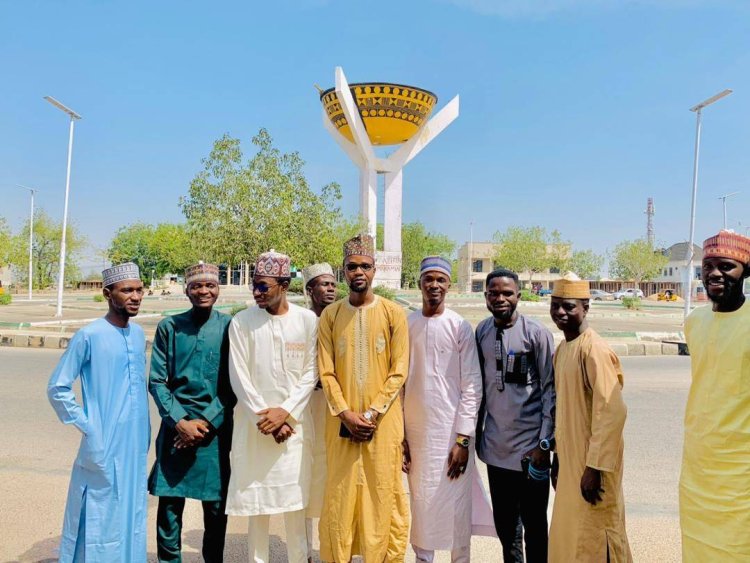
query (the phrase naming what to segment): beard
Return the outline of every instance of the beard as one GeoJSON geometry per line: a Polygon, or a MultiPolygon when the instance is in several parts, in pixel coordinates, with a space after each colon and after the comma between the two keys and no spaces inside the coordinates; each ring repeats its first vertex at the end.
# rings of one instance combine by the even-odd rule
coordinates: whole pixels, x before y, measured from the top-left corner
{"type": "Polygon", "coordinates": [[[357,293],[363,293],[367,292],[369,288],[369,284],[364,284],[359,286],[351,285],[349,287],[350,291],[357,293]]]}
{"type": "Polygon", "coordinates": [[[492,310],[491,312],[494,318],[500,321],[510,321],[516,309],[511,309],[506,311],[496,311],[492,310]]]}
{"type": "Polygon", "coordinates": [[[714,303],[720,306],[726,306],[731,305],[737,302],[741,299],[743,292],[744,279],[741,280],[725,279],[723,285],[723,290],[721,295],[713,295],[707,290],[706,292],[709,299],[714,303]]]}

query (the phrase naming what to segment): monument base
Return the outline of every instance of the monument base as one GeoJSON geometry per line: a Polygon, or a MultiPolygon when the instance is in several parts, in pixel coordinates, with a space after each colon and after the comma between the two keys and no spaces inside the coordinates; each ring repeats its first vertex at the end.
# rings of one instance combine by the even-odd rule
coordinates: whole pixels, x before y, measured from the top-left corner
{"type": "Polygon", "coordinates": [[[374,287],[382,286],[397,290],[401,288],[402,256],[402,252],[384,251],[376,251],[375,264],[376,262],[376,271],[374,279],[374,287]]]}

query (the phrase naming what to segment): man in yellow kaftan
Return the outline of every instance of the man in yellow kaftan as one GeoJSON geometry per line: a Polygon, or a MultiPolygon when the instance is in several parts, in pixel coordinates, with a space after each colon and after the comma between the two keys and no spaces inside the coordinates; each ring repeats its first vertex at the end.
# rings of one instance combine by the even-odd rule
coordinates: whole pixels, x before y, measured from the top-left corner
{"type": "Polygon", "coordinates": [[[622,398],[623,375],[619,359],[606,342],[589,327],[585,318],[588,312],[590,295],[588,281],[563,279],[555,282],[551,299],[550,312],[552,319],[565,336],[553,358],[556,394],[556,451],[559,463],[553,512],[550,532],[548,562],[553,563],[623,563],[632,561],[625,528],[624,499],[622,488],[624,443],[623,432],[627,410],[622,398]]]}
{"type": "Polygon", "coordinates": [[[322,561],[346,563],[356,554],[363,555],[365,563],[403,562],[408,539],[409,519],[408,501],[403,488],[401,471],[404,428],[400,391],[406,379],[409,366],[408,324],[402,307],[372,293],[372,282],[375,272],[373,239],[368,235],[360,235],[344,244],[344,269],[351,296],[327,306],[319,319],[318,364],[320,377],[331,414],[326,423],[326,439],[328,470],[324,503],[320,524],[320,556],[322,561]]]}
{"type": "Polygon", "coordinates": [[[743,293],[743,283],[750,275],[750,239],[729,231],[722,231],[704,242],[702,266],[702,280],[713,306],[695,309],[688,317],[685,332],[691,358],[692,380],[686,409],[684,447],[680,485],[680,518],[682,533],[683,562],[689,563],[750,561],[750,303],[743,293]]]}

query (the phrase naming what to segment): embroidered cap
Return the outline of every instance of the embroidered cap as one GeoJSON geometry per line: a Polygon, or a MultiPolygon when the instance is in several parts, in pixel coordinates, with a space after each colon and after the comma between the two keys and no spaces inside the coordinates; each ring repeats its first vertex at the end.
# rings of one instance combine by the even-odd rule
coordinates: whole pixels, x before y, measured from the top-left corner
{"type": "Polygon", "coordinates": [[[140,281],[140,274],[138,266],[131,262],[120,264],[102,271],[103,283],[103,287],[107,287],[121,281],[132,280],[136,280],[140,281]]]}
{"type": "Polygon", "coordinates": [[[291,277],[291,262],[290,257],[284,254],[278,253],[272,248],[267,252],[263,253],[257,258],[255,266],[254,276],[261,276],[281,278],[287,278],[291,277]]]}
{"type": "Polygon", "coordinates": [[[722,230],[716,235],[705,240],[703,246],[703,254],[704,258],[715,257],[720,257],[727,258],[738,261],[744,264],[750,264],[750,238],[741,235],[732,231],[726,230],[722,230]]]}
{"type": "Polygon", "coordinates": [[[207,264],[202,261],[189,267],[185,271],[185,282],[187,287],[194,282],[207,282],[211,281],[217,284],[219,283],[219,270],[218,266],[211,264],[207,264]]]}
{"type": "Polygon", "coordinates": [[[330,264],[326,263],[322,263],[318,264],[314,264],[303,268],[302,273],[305,287],[314,279],[322,275],[327,275],[334,276],[333,270],[330,264]]]}
{"type": "Polygon", "coordinates": [[[374,238],[368,234],[360,234],[345,242],[343,248],[344,258],[353,255],[367,256],[375,259],[375,247],[374,238]]]}

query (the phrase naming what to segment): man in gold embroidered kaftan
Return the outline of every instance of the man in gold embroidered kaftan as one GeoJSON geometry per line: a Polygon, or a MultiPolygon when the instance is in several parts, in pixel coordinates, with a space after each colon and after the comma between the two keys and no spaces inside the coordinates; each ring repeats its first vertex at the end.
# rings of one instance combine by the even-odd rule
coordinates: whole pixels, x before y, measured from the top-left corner
{"type": "Polygon", "coordinates": [[[344,270],[351,292],[349,297],[329,305],[323,312],[319,321],[318,358],[319,374],[332,416],[327,418],[326,435],[328,470],[324,503],[320,525],[320,555],[322,561],[346,563],[356,554],[363,555],[365,563],[400,562],[404,560],[408,538],[409,518],[408,500],[403,489],[401,472],[404,429],[400,392],[407,376],[409,365],[408,327],[404,310],[396,304],[373,294],[372,283],[375,271],[373,238],[368,235],[360,235],[344,244],[344,270]]]}

